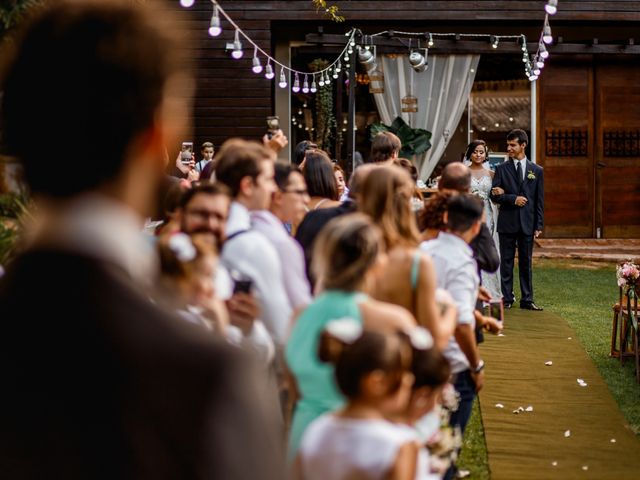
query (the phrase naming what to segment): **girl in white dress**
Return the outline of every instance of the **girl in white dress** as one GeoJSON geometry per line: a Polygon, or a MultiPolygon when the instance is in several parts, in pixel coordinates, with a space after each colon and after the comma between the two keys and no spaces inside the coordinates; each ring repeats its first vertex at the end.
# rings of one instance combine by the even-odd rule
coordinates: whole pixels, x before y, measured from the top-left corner
{"type": "Polygon", "coordinates": [[[340,319],[328,323],[320,342],[319,355],[322,361],[334,363],[336,380],[342,392],[347,398],[347,405],[341,410],[321,416],[308,427],[304,434],[294,466],[294,479],[299,480],[374,480],[413,480],[430,478],[427,451],[419,445],[416,430],[388,419],[400,417],[408,408],[414,376],[411,372],[414,344],[424,343],[425,336],[432,345],[433,341],[427,331],[418,326],[411,336],[399,333],[385,333],[363,330],[360,323],[350,319],[340,319]]]}
{"type": "MultiPolygon", "coordinates": [[[[482,140],[474,140],[469,144],[465,155],[466,163],[469,167],[472,175],[471,180],[471,193],[478,196],[483,200],[485,215],[485,222],[491,233],[497,250],[499,251],[499,243],[497,229],[498,210],[496,205],[490,200],[490,196],[494,172],[488,167],[488,149],[486,143],[482,140]]],[[[498,300],[502,298],[500,282],[499,270],[494,273],[481,272],[482,284],[491,294],[493,300],[498,300]]]]}

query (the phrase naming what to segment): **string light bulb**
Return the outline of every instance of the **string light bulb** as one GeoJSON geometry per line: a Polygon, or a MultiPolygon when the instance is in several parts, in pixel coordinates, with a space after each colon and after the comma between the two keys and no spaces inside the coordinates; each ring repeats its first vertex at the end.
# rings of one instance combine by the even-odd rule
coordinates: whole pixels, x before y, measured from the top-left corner
{"type": "Polygon", "coordinates": [[[238,59],[242,58],[243,55],[242,44],[239,38],[239,30],[236,30],[235,33],[233,45],[233,49],[231,55],[234,59],[238,59]]]}
{"type": "Polygon", "coordinates": [[[296,93],[300,92],[301,88],[300,87],[300,83],[298,74],[296,71],[295,76],[294,83],[292,87],[292,91],[295,93],[296,93]]]}
{"type": "Polygon", "coordinates": [[[325,73],[325,85],[329,86],[331,85],[331,81],[329,76],[328,69],[325,73]]]}
{"type": "Polygon", "coordinates": [[[428,35],[428,47],[433,47],[434,45],[433,35],[430,32],[428,35]]]}
{"type": "Polygon", "coordinates": [[[269,60],[265,68],[265,77],[270,80],[274,78],[275,77],[275,73],[274,72],[271,64],[269,60]]]}
{"type": "Polygon", "coordinates": [[[335,71],[339,73],[341,70],[341,64],[339,60],[338,60],[335,67],[335,71]]]}
{"type": "Polygon", "coordinates": [[[546,23],[543,30],[543,42],[547,44],[548,45],[553,43],[553,38],[551,30],[551,28],[548,22],[546,22],[546,23]]]}
{"type": "Polygon", "coordinates": [[[498,49],[499,39],[497,36],[491,35],[490,38],[491,45],[493,49],[498,49]]]}
{"type": "Polygon", "coordinates": [[[544,60],[539,57],[536,57],[535,63],[537,67],[541,69],[544,68],[545,62],[544,64],[544,60]]]}
{"type": "Polygon", "coordinates": [[[319,87],[323,87],[325,84],[324,75],[322,71],[320,74],[319,82],[318,80],[318,85],[319,87]]]}
{"type": "Polygon", "coordinates": [[[539,55],[542,59],[546,59],[549,57],[549,53],[546,48],[543,42],[540,42],[539,47],[539,55]]]}
{"type": "Polygon", "coordinates": [[[193,6],[195,2],[195,0],[180,0],[180,5],[185,8],[189,8],[193,6]]]}
{"type": "Polygon", "coordinates": [[[332,75],[333,79],[338,79],[339,77],[339,71],[337,67],[338,66],[336,66],[333,71],[332,75]]]}
{"type": "Polygon", "coordinates": [[[210,26],[208,30],[209,36],[216,37],[220,35],[222,31],[217,5],[214,4],[213,8],[213,12],[210,23],[210,26]]]}
{"type": "Polygon", "coordinates": [[[309,93],[309,80],[308,82],[307,77],[305,74],[304,78],[304,82],[302,82],[302,93],[309,93]]]}
{"type": "Polygon", "coordinates": [[[263,70],[260,60],[257,55],[257,48],[255,48],[253,57],[252,62],[253,66],[252,67],[252,71],[256,74],[260,74],[263,70]]]}
{"type": "Polygon", "coordinates": [[[279,84],[278,84],[280,88],[286,88],[287,86],[287,81],[286,76],[284,71],[284,67],[282,67],[281,70],[280,75],[279,84]]]}
{"type": "Polygon", "coordinates": [[[312,81],[310,89],[311,94],[312,93],[316,93],[317,91],[317,87],[315,79],[315,75],[313,75],[312,81]]]}
{"type": "Polygon", "coordinates": [[[555,15],[557,12],[557,8],[558,0],[548,0],[548,1],[545,7],[545,11],[550,15],[555,15]]]}

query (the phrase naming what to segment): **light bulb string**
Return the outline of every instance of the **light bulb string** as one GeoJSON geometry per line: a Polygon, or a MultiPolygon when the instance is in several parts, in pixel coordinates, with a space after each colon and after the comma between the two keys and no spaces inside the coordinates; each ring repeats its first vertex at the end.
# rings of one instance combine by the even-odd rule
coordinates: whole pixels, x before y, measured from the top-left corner
{"type": "Polygon", "coordinates": [[[218,13],[222,15],[235,29],[238,33],[250,43],[253,47],[267,58],[268,62],[272,62],[291,73],[297,73],[303,75],[312,75],[327,72],[336,65],[345,54],[349,48],[358,30],[354,29],[349,32],[347,42],[344,48],[338,57],[333,62],[323,69],[316,72],[307,72],[294,69],[278,61],[270,55],[258,45],[240,28],[220,5],[216,0],[211,0],[214,5],[217,9],[218,13]]]}

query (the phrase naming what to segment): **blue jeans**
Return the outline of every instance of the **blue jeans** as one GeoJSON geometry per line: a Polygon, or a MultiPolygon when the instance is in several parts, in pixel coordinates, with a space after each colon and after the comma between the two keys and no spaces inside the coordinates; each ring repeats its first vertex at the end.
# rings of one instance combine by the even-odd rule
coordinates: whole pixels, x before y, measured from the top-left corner
{"type": "MultiPolygon", "coordinates": [[[[457,411],[453,412],[450,419],[450,424],[453,429],[458,425],[463,435],[472,412],[473,402],[476,396],[476,387],[471,375],[470,370],[466,370],[455,375],[454,387],[460,396],[460,402],[457,411]]],[[[444,477],[445,480],[450,480],[454,478],[457,471],[456,465],[452,465],[447,471],[444,477]]]]}

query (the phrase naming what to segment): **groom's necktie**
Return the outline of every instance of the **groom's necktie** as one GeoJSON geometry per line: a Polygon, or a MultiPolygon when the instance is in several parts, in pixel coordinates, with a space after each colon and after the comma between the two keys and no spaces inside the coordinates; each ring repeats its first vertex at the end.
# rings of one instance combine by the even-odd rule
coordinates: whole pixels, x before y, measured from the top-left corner
{"type": "Polygon", "coordinates": [[[518,182],[518,184],[521,184],[523,182],[522,173],[521,163],[518,160],[516,163],[516,174],[518,182]]]}

